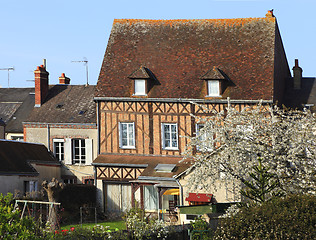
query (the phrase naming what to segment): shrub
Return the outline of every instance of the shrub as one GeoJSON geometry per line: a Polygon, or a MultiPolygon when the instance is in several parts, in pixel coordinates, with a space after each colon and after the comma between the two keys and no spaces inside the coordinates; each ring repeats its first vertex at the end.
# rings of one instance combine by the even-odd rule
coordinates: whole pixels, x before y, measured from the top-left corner
{"type": "Polygon", "coordinates": [[[196,217],[195,221],[190,223],[191,232],[191,236],[193,236],[189,239],[198,240],[210,239],[212,235],[212,230],[211,232],[210,225],[201,217],[197,218],[196,217]]]}
{"type": "MultiPolygon", "coordinates": [[[[74,222],[72,221],[79,222],[80,220],[80,207],[96,207],[96,187],[91,185],[77,184],[69,184],[64,187],[61,191],[59,195],[59,200],[63,209],[61,216],[63,222],[74,222]]],[[[94,209],[93,212],[94,214],[94,209]]]]}
{"type": "Polygon", "coordinates": [[[283,198],[280,197],[271,199],[271,201],[265,202],[262,204],[252,205],[249,207],[242,207],[236,215],[221,220],[220,225],[215,234],[215,239],[295,239],[316,239],[316,210],[315,206],[316,202],[316,196],[308,195],[289,195],[283,198]]]}
{"type": "Polygon", "coordinates": [[[10,192],[6,196],[0,195],[0,239],[42,239],[42,233],[32,218],[26,217],[20,219],[20,210],[14,210],[13,203],[13,196],[10,192]]]}

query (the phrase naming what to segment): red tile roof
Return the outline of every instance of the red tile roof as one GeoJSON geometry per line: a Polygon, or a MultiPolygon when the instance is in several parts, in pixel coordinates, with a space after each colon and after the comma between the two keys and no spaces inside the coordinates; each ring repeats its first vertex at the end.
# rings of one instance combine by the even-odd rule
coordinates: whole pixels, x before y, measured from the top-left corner
{"type": "Polygon", "coordinates": [[[277,26],[275,17],[266,17],[264,18],[216,19],[197,20],[156,20],[122,19],[114,20],[113,26],[101,69],[97,86],[95,97],[133,97],[133,93],[131,77],[141,67],[148,68],[157,80],[148,93],[148,98],[180,98],[203,99],[206,95],[206,88],[205,81],[200,79],[211,70],[218,67],[234,84],[230,85],[223,94],[221,98],[227,98],[249,100],[258,99],[273,100],[273,93],[275,86],[275,64],[276,48],[275,50],[277,26]]]}

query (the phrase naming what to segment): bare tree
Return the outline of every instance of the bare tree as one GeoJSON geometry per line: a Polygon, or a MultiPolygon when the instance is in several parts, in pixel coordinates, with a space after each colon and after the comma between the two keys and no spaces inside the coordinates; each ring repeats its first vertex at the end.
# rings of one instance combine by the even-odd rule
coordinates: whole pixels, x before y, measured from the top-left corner
{"type": "MultiPolygon", "coordinates": [[[[46,180],[42,182],[42,186],[43,188],[47,193],[48,198],[49,202],[56,203],[58,200],[60,191],[64,188],[64,183],[58,181],[57,179],[53,178],[50,182],[46,181],[46,180]]],[[[51,230],[53,230],[57,229],[59,222],[58,224],[57,211],[56,206],[52,204],[50,207],[50,210],[47,224],[50,226],[51,230]]]]}

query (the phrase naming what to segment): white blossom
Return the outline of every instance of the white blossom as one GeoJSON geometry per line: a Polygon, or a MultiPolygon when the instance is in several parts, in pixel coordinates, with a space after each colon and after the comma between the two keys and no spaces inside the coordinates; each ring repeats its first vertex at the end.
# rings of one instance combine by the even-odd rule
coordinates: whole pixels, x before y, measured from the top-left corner
{"type": "MultiPolygon", "coordinates": [[[[238,111],[233,104],[229,102],[226,109],[220,112],[214,110],[210,110],[204,107],[205,115],[194,116],[197,124],[202,123],[203,127],[196,136],[190,137],[190,142],[184,154],[186,160],[193,158],[193,167],[192,167],[188,185],[194,190],[202,184],[205,189],[215,188],[221,175],[227,180],[243,182],[248,176],[254,166],[258,164],[258,158],[260,157],[264,165],[271,167],[270,171],[278,176],[283,189],[288,192],[307,192],[315,194],[316,138],[316,121],[315,116],[311,112],[306,110],[302,111],[296,110],[287,111],[274,106],[259,104],[244,108],[238,111]],[[202,148],[199,146],[213,146],[213,148],[202,148]]],[[[222,185],[227,181],[220,181],[222,185]]]]}

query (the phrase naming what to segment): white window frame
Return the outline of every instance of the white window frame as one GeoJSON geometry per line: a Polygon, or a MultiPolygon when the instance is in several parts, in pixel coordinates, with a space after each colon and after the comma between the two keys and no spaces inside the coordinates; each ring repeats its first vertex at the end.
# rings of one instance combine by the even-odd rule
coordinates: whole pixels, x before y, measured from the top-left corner
{"type": "MultiPolygon", "coordinates": [[[[203,134],[200,134],[201,129],[205,126],[205,124],[199,123],[197,124],[196,125],[196,135],[199,139],[203,141],[204,140],[207,138],[210,138],[208,133],[204,132],[203,134]]],[[[209,152],[213,150],[214,149],[213,142],[211,142],[211,145],[196,145],[197,150],[200,151],[209,152]]]]}
{"type": "Polygon", "coordinates": [[[64,161],[65,159],[65,140],[63,139],[53,139],[53,149],[55,157],[60,161],[64,161]],[[56,149],[56,145],[62,145],[62,146],[63,151],[62,152],[60,147],[59,146],[59,151],[57,154],[56,149]],[[60,156],[61,156],[62,154],[63,158],[57,157],[60,156]]]}
{"type": "Polygon", "coordinates": [[[71,140],[72,146],[72,163],[74,164],[85,165],[87,157],[87,151],[86,146],[85,139],[79,138],[75,138],[71,140]],[[75,142],[78,141],[79,144],[77,148],[75,145],[75,142]],[[76,148],[80,149],[79,150],[78,154],[76,154],[76,148]],[[82,154],[82,149],[84,149],[84,154],[82,154]],[[82,146],[83,144],[81,143],[84,143],[84,146],[82,146]]]}
{"type": "Polygon", "coordinates": [[[119,125],[119,144],[120,148],[127,149],[134,149],[136,148],[135,143],[135,126],[134,122],[120,122],[119,125]],[[123,126],[125,125],[127,126],[126,129],[127,130],[126,137],[126,144],[123,144],[123,126]],[[131,136],[129,134],[129,130],[132,130],[132,139],[131,136]]]}
{"type": "Polygon", "coordinates": [[[162,142],[162,148],[166,150],[178,150],[179,143],[178,142],[178,128],[177,123],[163,123],[161,124],[162,142]],[[167,140],[166,137],[165,126],[169,126],[169,137],[167,140]],[[175,135],[176,139],[176,146],[172,146],[172,136],[175,135]],[[174,132],[171,131],[171,126],[175,126],[176,127],[176,131],[174,132]],[[168,146],[166,146],[166,140],[170,141],[168,146]]]}
{"type": "Polygon", "coordinates": [[[134,82],[134,95],[139,96],[145,96],[147,95],[146,88],[146,80],[144,79],[135,79],[134,82]]]}
{"type": "Polygon", "coordinates": [[[220,84],[219,80],[207,80],[207,91],[208,95],[207,96],[215,97],[217,96],[221,96],[220,91],[220,84]]]}

